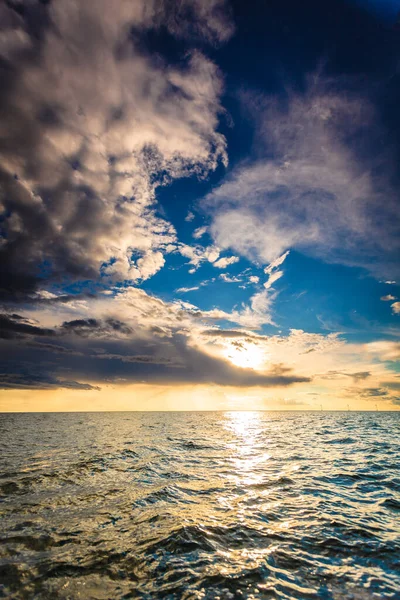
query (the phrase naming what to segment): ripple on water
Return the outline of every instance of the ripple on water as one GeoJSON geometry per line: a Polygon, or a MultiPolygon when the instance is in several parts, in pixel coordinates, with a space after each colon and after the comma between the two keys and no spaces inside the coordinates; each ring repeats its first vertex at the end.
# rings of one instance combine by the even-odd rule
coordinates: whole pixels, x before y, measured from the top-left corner
{"type": "Polygon", "coordinates": [[[372,418],[364,413],[117,413],[1,415],[0,495],[2,518],[0,541],[0,596],[18,599],[76,598],[213,599],[344,599],[400,598],[400,484],[398,469],[400,420],[398,413],[379,413],[372,418]]]}

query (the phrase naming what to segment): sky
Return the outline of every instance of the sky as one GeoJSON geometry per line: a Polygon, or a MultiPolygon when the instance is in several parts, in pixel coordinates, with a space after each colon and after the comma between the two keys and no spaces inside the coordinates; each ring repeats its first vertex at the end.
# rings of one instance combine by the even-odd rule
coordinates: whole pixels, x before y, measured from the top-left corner
{"type": "Polygon", "coordinates": [[[242,0],[9,0],[0,6],[0,411],[141,410],[400,410],[400,110],[400,0],[242,0]]]}

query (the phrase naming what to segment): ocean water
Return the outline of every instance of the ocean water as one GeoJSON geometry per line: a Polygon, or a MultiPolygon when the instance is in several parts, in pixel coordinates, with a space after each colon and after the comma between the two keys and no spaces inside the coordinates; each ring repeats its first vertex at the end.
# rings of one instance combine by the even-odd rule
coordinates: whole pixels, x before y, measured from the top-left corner
{"type": "Polygon", "coordinates": [[[148,413],[0,414],[0,597],[20,599],[96,598],[193,599],[367,599],[400,598],[400,413],[256,412],[214,412],[208,413],[148,413]]]}

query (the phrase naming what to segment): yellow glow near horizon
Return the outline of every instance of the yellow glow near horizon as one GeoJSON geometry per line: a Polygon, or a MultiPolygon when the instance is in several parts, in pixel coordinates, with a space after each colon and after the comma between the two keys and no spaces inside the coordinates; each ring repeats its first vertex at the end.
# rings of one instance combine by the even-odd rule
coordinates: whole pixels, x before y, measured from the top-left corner
{"type": "MultiPolygon", "coordinates": [[[[50,390],[0,390],[0,412],[19,412],[122,411],[151,411],[210,410],[237,411],[278,410],[319,410],[322,402],[325,410],[346,410],[350,399],[346,397],[337,397],[333,389],[330,397],[322,396],[313,400],[314,396],[305,395],[303,385],[286,388],[282,399],[283,391],[281,387],[271,388],[241,388],[202,384],[170,385],[132,384],[100,384],[101,390],[54,389],[50,390]],[[305,398],[305,405],[299,404],[299,399],[305,398]]],[[[363,398],[353,399],[351,401],[351,410],[375,410],[375,404],[363,398]]],[[[251,417],[244,414],[235,421],[238,430],[243,430],[244,435],[249,435],[249,429],[253,429],[251,417]]],[[[379,402],[379,410],[399,411],[399,406],[383,400],[379,402]]]]}
{"type": "Polygon", "coordinates": [[[265,352],[256,345],[252,344],[241,343],[237,345],[230,344],[224,352],[225,357],[234,365],[243,368],[248,368],[256,370],[261,368],[264,364],[266,359],[265,352]]]}

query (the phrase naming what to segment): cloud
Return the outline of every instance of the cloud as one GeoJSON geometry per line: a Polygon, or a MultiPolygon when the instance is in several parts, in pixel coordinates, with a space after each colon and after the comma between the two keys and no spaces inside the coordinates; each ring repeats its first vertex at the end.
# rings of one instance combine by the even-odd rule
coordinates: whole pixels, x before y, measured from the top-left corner
{"type": "Polygon", "coordinates": [[[386,389],[382,388],[367,388],[357,393],[360,395],[358,396],[369,399],[374,399],[379,397],[383,397],[388,395],[388,391],[386,389]]]}
{"type": "Polygon", "coordinates": [[[234,310],[230,313],[229,320],[237,323],[245,327],[253,329],[258,329],[265,324],[274,324],[272,319],[271,312],[273,303],[276,297],[276,293],[268,290],[263,290],[251,296],[251,297],[248,305],[242,306],[242,308],[238,310],[234,310]]]}
{"type": "Polygon", "coordinates": [[[350,399],[358,401],[362,401],[380,403],[384,403],[388,408],[399,405],[400,401],[399,396],[395,394],[398,390],[394,383],[394,388],[392,382],[388,382],[388,385],[377,383],[375,387],[361,387],[355,386],[344,390],[343,398],[350,399]]]}
{"type": "Polygon", "coordinates": [[[99,391],[100,387],[91,385],[87,383],[82,383],[70,380],[64,380],[55,378],[48,375],[37,375],[33,373],[20,374],[18,373],[12,373],[8,374],[0,374],[0,389],[23,389],[27,390],[38,389],[44,390],[53,389],[93,390],[99,391]]]}
{"type": "Polygon", "coordinates": [[[392,362],[400,360],[400,342],[387,340],[388,341],[374,341],[364,345],[366,352],[370,354],[380,358],[381,360],[388,361],[392,362]]]}
{"type": "Polygon", "coordinates": [[[181,243],[178,243],[176,251],[184,257],[190,259],[188,264],[193,265],[194,269],[197,269],[203,262],[207,262],[214,263],[218,259],[220,252],[219,248],[215,246],[210,246],[206,247],[199,245],[195,245],[193,246],[181,243]]]}
{"type": "Polygon", "coordinates": [[[225,273],[221,273],[219,276],[219,280],[220,279],[226,283],[238,283],[243,281],[243,279],[241,277],[237,276],[231,276],[225,273]]]}
{"type": "Polygon", "coordinates": [[[185,221],[188,222],[192,222],[195,218],[195,216],[193,212],[191,211],[190,210],[185,218],[185,221]]]}
{"type": "Polygon", "coordinates": [[[383,296],[380,298],[382,302],[383,301],[391,301],[396,300],[396,297],[390,294],[383,296]]]}
{"type": "Polygon", "coordinates": [[[372,374],[368,371],[360,371],[362,372],[358,372],[346,374],[346,375],[351,377],[356,381],[364,380],[370,377],[371,375],[372,374]]]}
{"type": "Polygon", "coordinates": [[[283,276],[284,272],[278,269],[283,263],[289,254],[289,250],[274,260],[268,265],[264,268],[264,272],[268,275],[267,281],[263,284],[265,289],[270,289],[274,283],[280,279],[283,276]]]}
{"type": "Polygon", "coordinates": [[[264,272],[269,275],[273,275],[271,274],[280,267],[286,259],[289,254],[289,251],[287,251],[274,260],[266,267],[265,266],[264,272]]]}
{"type": "Polygon", "coordinates": [[[33,321],[15,313],[13,314],[0,314],[0,338],[5,339],[13,339],[25,336],[44,336],[49,337],[54,335],[55,333],[51,328],[43,328],[34,323],[33,321]]]}
{"type": "Polygon", "coordinates": [[[231,257],[226,257],[220,258],[213,263],[213,266],[220,269],[223,269],[230,265],[237,263],[239,261],[239,257],[233,256],[229,256],[231,257]]]}
{"type": "Polygon", "coordinates": [[[97,339],[105,336],[126,335],[134,333],[131,327],[116,318],[112,318],[108,317],[103,321],[98,319],[90,318],[75,319],[71,321],[66,321],[62,323],[59,333],[61,335],[74,333],[73,334],[85,337],[92,336],[97,339]]]}
{"type": "Polygon", "coordinates": [[[196,291],[200,289],[200,286],[195,286],[191,287],[182,287],[177,289],[176,292],[179,293],[187,293],[192,291],[196,291]]]}
{"type": "Polygon", "coordinates": [[[352,372],[334,371],[329,371],[319,376],[323,379],[331,380],[339,378],[349,377],[352,378],[355,383],[366,380],[367,378],[371,377],[371,372],[369,371],[352,372]]]}
{"type": "Polygon", "coordinates": [[[244,105],[256,122],[256,138],[257,158],[238,165],[203,201],[203,208],[211,218],[210,232],[219,248],[229,249],[258,263],[272,262],[292,248],[328,261],[367,268],[377,276],[394,274],[398,269],[398,254],[400,246],[399,223],[399,208],[392,183],[391,160],[377,141],[385,132],[367,92],[361,89],[358,82],[333,80],[314,74],[305,83],[305,91],[300,92],[288,89],[281,95],[263,97],[248,93],[243,94],[244,105]]]}
{"type": "Polygon", "coordinates": [[[388,388],[392,390],[400,391],[400,381],[385,381],[380,384],[385,388],[388,388]]]}
{"type": "Polygon", "coordinates": [[[146,279],[163,267],[163,255],[176,239],[174,227],[157,213],[154,190],[176,178],[194,174],[201,177],[226,159],[225,139],[217,131],[222,79],[215,65],[198,51],[189,48],[186,58],[176,64],[167,64],[159,54],[151,55],[146,49],[145,39],[149,32],[166,34],[194,42],[200,39],[215,43],[224,42],[233,31],[223,0],[164,2],[148,0],[87,3],[81,0],[56,0],[50,3],[29,3],[29,9],[21,15],[13,3],[2,6],[1,53],[4,66],[1,107],[0,166],[1,203],[3,237],[1,248],[1,293],[13,296],[32,292],[47,279],[94,279],[103,274],[118,280],[146,279]]]}
{"type": "Polygon", "coordinates": [[[207,329],[202,331],[202,336],[209,336],[215,338],[230,338],[234,339],[239,338],[246,338],[250,339],[256,337],[253,332],[242,330],[215,329],[207,329]]]}
{"type": "Polygon", "coordinates": [[[168,302],[150,295],[139,287],[116,288],[111,295],[101,294],[72,308],[68,303],[40,304],[21,309],[20,313],[3,313],[2,330],[7,332],[0,344],[1,361],[0,371],[7,374],[0,382],[4,389],[53,389],[57,388],[88,389],[106,384],[125,385],[138,383],[158,386],[207,385],[258,390],[271,390],[271,399],[277,387],[284,387],[287,399],[296,399],[298,387],[307,383],[307,391],[333,398],[335,403],[348,402],[349,395],[361,403],[372,397],[368,390],[377,389],[389,390],[386,395],[381,395],[382,401],[393,404],[398,396],[398,379],[386,362],[399,359],[399,343],[383,340],[367,344],[350,344],[337,334],[321,334],[292,329],[289,334],[266,335],[253,330],[269,318],[269,290],[254,294],[250,302],[228,313],[219,309],[201,310],[194,304],[180,300],[168,302]],[[237,358],[252,369],[235,366],[237,358]],[[231,329],[220,328],[228,321],[235,324],[231,329]],[[345,387],[350,379],[354,382],[353,389],[345,387]]]}
{"type": "Polygon", "coordinates": [[[282,277],[284,273],[282,272],[284,271],[276,271],[269,275],[269,276],[268,280],[263,284],[266,289],[270,289],[274,283],[282,277]]]}
{"type": "Polygon", "coordinates": [[[194,239],[199,239],[207,232],[208,228],[207,226],[203,226],[198,228],[193,232],[193,234],[192,235],[194,239]]]}
{"type": "Polygon", "coordinates": [[[392,313],[393,312],[395,314],[400,314],[400,302],[398,301],[391,304],[392,313]]]}
{"type": "Polygon", "coordinates": [[[65,305],[50,306],[35,312],[36,316],[40,317],[41,325],[31,326],[32,319],[27,315],[13,315],[8,318],[7,325],[13,336],[2,342],[3,358],[1,370],[8,373],[8,377],[2,380],[3,387],[18,388],[46,389],[58,387],[78,387],[77,381],[82,381],[89,387],[80,389],[92,389],[93,385],[122,380],[126,382],[144,382],[165,384],[202,383],[239,387],[264,387],[287,386],[310,381],[309,376],[299,375],[289,367],[272,368],[262,372],[237,367],[223,357],[212,352],[200,334],[206,325],[222,316],[219,311],[200,311],[195,305],[177,301],[168,303],[149,295],[136,287],[119,291],[114,297],[107,296],[93,300],[88,308],[75,319],[64,319],[68,309],[65,305]],[[18,327],[19,323],[25,324],[24,328],[18,327]]]}
{"type": "Polygon", "coordinates": [[[348,396],[357,398],[358,399],[364,399],[368,401],[380,401],[389,402],[393,405],[398,405],[400,401],[399,397],[392,394],[388,388],[382,387],[369,387],[367,388],[351,388],[347,390],[348,396]]]}
{"type": "Polygon", "coordinates": [[[249,282],[253,284],[258,284],[260,280],[261,279],[257,276],[253,276],[255,275],[249,277],[249,282]]]}

